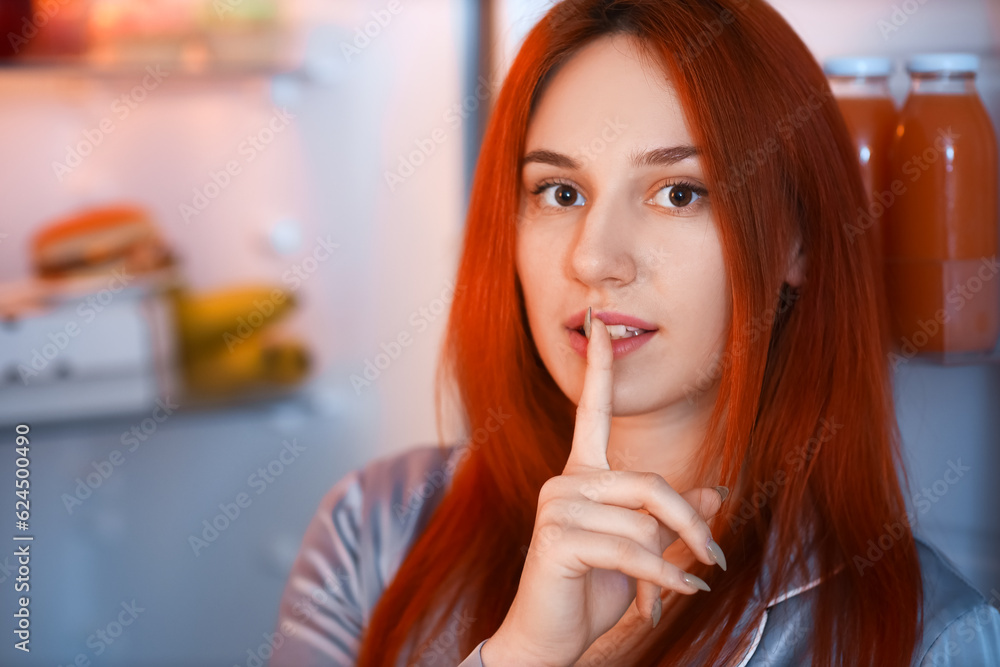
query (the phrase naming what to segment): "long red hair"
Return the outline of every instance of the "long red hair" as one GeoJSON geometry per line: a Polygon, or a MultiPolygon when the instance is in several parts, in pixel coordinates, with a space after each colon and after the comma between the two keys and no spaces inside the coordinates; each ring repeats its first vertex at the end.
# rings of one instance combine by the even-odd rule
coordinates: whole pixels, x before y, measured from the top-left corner
{"type": "Polygon", "coordinates": [[[804,535],[812,535],[822,574],[832,583],[818,587],[812,635],[812,665],[909,665],[921,628],[922,590],[918,558],[896,467],[904,476],[887,357],[889,343],[880,265],[871,233],[857,234],[856,212],[868,204],[847,131],[823,73],[805,45],[774,9],[761,0],[568,0],[553,7],[528,34],[502,86],[485,133],[471,195],[464,245],[439,375],[439,424],[442,384],[454,387],[468,431],[485,435],[491,409],[510,415],[498,430],[471,442],[448,490],[382,596],[364,633],[359,665],[393,665],[410,642],[409,663],[420,661],[460,607],[474,622],[456,635],[462,656],[498,629],[515,596],[543,482],[562,471],[570,449],[576,408],[549,375],[532,341],[514,263],[522,154],[532,107],[546,76],[594,38],[618,33],[633,35],[676,88],[703,159],[731,284],[732,314],[725,355],[709,375],[720,386],[697,470],[700,479],[721,462],[721,480],[734,491],[714,524],[715,537],[730,560],[727,573],[698,563],[693,572],[710,583],[713,593],[680,597],[685,609],[638,663],[650,665],[691,664],[698,652],[711,646],[708,664],[729,664],[745,650],[748,636],[732,636],[763,568],[768,533],[774,541],[765,601],[781,593],[805,558],[804,535]],[[804,281],[797,289],[784,284],[791,249],[799,241],[806,259],[804,281]],[[888,534],[894,543],[866,567],[857,562],[888,534]]]}

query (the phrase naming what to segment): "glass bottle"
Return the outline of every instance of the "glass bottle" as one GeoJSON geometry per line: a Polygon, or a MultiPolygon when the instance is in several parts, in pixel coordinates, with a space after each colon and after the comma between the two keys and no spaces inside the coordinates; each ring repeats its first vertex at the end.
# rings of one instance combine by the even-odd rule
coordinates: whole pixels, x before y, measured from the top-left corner
{"type": "Polygon", "coordinates": [[[995,347],[1000,329],[1000,278],[997,265],[998,210],[996,134],[975,85],[978,58],[970,54],[927,54],[911,57],[906,64],[912,81],[899,121],[891,152],[892,176],[901,182],[900,192],[889,208],[884,231],[887,293],[895,340],[905,356],[926,352],[988,352],[995,347]]]}
{"type": "Polygon", "coordinates": [[[867,194],[882,193],[889,187],[889,152],[896,126],[897,114],[888,84],[888,78],[892,71],[892,62],[887,58],[844,57],[827,60],[823,65],[830,84],[855,145],[857,158],[867,194]]]}

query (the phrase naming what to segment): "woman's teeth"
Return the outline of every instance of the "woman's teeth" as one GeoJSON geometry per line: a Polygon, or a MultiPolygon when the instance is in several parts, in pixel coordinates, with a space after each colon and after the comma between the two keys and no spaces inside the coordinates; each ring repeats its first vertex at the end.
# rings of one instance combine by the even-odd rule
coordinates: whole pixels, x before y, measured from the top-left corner
{"type": "MultiPolygon", "coordinates": [[[[609,337],[613,340],[629,337],[634,337],[648,332],[642,329],[625,325],[605,325],[609,333],[609,337]]],[[[592,309],[588,307],[584,320],[583,326],[579,330],[589,340],[591,333],[591,325],[592,309]]]]}
{"type": "Polygon", "coordinates": [[[612,340],[628,337],[634,337],[646,332],[641,329],[623,325],[609,325],[607,328],[612,340]]]}

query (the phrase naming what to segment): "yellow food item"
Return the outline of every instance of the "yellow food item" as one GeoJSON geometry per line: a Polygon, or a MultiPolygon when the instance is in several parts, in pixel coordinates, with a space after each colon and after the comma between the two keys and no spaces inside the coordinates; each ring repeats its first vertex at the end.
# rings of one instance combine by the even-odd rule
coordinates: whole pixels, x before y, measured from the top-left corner
{"type": "Polygon", "coordinates": [[[184,290],[178,290],[173,293],[176,322],[182,357],[189,358],[221,348],[223,352],[231,352],[242,346],[263,328],[278,320],[296,306],[296,300],[293,294],[283,289],[269,286],[244,286],[201,295],[194,295],[184,290]]]}
{"type": "Polygon", "coordinates": [[[306,375],[311,365],[311,358],[305,345],[299,340],[267,340],[262,336],[252,336],[230,351],[223,347],[210,354],[199,355],[188,360],[182,365],[182,374],[188,391],[193,394],[207,396],[218,396],[238,393],[258,389],[293,384],[302,380],[306,375]]]}

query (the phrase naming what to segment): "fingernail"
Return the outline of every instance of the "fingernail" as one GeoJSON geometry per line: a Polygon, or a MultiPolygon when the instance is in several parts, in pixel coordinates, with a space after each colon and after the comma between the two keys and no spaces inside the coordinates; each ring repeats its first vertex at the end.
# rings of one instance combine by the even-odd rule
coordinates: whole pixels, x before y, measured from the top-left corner
{"type": "Polygon", "coordinates": [[[713,487],[718,491],[722,498],[722,501],[725,501],[728,496],[730,492],[727,486],[717,486],[713,487]]]}
{"type": "Polygon", "coordinates": [[[709,591],[711,590],[707,583],[695,575],[688,573],[683,573],[682,579],[689,585],[703,591],[709,591]]]}
{"type": "Polygon", "coordinates": [[[652,627],[655,628],[660,620],[662,611],[662,602],[660,598],[657,598],[653,606],[651,615],[652,621],[652,627]]]}
{"type": "Polygon", "coordinates": [[[587,339],[589,340],[591,333],[591,315],[592,307],[588,307],[584,323],[584,332],[587,339]]]}
{"type": "Polygon", "coordinates": [[[716,541],[711,536],[707,542],[707,549],[712,559],[725,571],[727,570],[727,564],[725,555],[716,541]]]}

